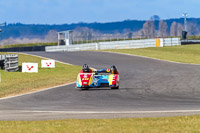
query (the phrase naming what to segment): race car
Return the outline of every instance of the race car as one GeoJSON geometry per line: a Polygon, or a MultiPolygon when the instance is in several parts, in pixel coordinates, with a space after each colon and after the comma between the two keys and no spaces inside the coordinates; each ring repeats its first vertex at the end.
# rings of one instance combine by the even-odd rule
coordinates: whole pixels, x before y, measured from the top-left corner
{"type": "Polygon", "coordinates": [[[103,72],[99,73],[96,71],[92,73],[79,73],[77,77],[76,86],[76,88],[80,88],[82,90],[86,90],[90,88],[106,87],[110,87],[112,89],[118,89],[119,87],[119,74],[112,74],[103,72]]]}

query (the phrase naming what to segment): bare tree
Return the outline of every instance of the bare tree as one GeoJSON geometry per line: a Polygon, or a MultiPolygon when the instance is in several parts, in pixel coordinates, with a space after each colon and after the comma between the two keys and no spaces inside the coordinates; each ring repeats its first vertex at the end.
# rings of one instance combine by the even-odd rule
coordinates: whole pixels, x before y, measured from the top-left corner
{"type": "Polygon", "coordinates": [[[42,39],[34,38],[31,39],[27,38],[12,38],[12,37],[7,39],[1,40],[0,45],[5,45],[14,44],[18,44],[33,43],[41,43],[46,42],[42,39]]]}
{"type": "Polygon", "coordinates": [[[167,31],[168,27],[167,23],[162,20],[160,20],[159,23],[159,27],[158,36],[161,37],[167,37],[168,36],[168,32],[167,31]]]}
{"type": "Polygon", "coordinates": [[[182,25],[179,23],[177,23],[177,36],[182,36],[182,32],[184,28],[183,25],[182,25]]]}
{"type": "Polygon", "coordinates": [[[170,31],[170,36],[177,36],[177,24],[178,23],[174,22],[171,24],[170,31]]]}
{"type": "Polygon", "coordinates": [[[57,31],[55,30],[50,30],[46,36],[45,37],[45,41],[48,42],[56,42],[58,39],[57,35],[57,31]]]}
{"type": "Polygon", "coordinates": [[[142,29],[138,31],[135,36],[137,36],[141,38],[145,38],[145,36],[143,30],[144,29],[142,29]]]}
{"type": "Polygon", "coordinates": [[[195,23],[188,23],[188,34],[191,35],[198,35],[200,31],[200,30],[197,24],[195,23]]]}
{"type": "Polygon", "coordinates": [[[91,29],[87,27],[77,27],[73,32],[74,37],[79,38],[81,40],[91,40],[92,38],[92,34],[94,33],[93,29],[91,29]]]}
{"type": "Polygon", "coordinates": [[[151,38],[153,38],[155,35],[155,26],[154,21],[146,21],[143,26],[143,31],[144,37],[151,38]]]}
{"type": "Polygon", "coordinates": [[[183,29],[183,25],[182,25],[179,23],[173,22],[170,28],[170,36],[181,36],[183,29]]]}

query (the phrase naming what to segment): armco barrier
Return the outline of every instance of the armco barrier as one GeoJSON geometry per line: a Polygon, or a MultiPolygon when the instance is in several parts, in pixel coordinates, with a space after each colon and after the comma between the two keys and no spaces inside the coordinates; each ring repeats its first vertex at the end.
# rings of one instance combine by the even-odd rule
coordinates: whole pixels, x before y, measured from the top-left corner
{"type": "Polygon", "coordinates": [[[200,44],[200,40],[181,40],[181,45],[185,45],[194,44],[200,44]]]}
{"type": "Polygon", "coordinates": [[[22,47],[10,48],[6,48],[0,49],[0,52],[19,52],[32,51],[45,51],[45,46],[33,46],[29,47],[22,47]]]}
{"type": "Polygon", "coordinates": [[[4,64],[5,70],[7,72],[11,72],[18,71],[19,67],[18,66],[18,55],[6,55],[5,58],[5,63],[4,61],[5,66],[4,64]]]}
{"type": "Polygon", "coordinates": [[[166,38],[168,39],[163,39],[163,46],[170,46],[181,45],[181,41],[180,38],[166,38]]]}
{"type": "Polygon", "coordinates": [[[134,40],[117,41],[105,42],[92,43],[84,44],[75,45],[63,46],[46,46],[45,49],[46,52],[66,51],[76,51],[93,50],[111,49],[121,49],[138,48],[152,47],[161,46],[159,47],[168,46],[181,45],[181,43],[180,38],[159,38],[159,41],[157,42],[158,39],[152,39],[134,40]]]}

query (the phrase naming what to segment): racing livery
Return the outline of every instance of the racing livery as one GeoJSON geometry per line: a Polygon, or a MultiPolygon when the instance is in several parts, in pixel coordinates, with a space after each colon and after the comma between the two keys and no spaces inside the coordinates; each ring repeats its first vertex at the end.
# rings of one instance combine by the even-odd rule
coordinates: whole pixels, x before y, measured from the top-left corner
{"type": "Polygon", "coordinates": [[[112,89],[118,89],[119,87],[119,74],[117,73],[118,74],[113,74],[104,72],[100,71],[102,72],[94,71],[96,72],[88,73],[82,73],[80,72],[77,77],[76,86],[77,88],[81,88],[82,90],[91,88],[100,87],[110,87],[112,89]]]}

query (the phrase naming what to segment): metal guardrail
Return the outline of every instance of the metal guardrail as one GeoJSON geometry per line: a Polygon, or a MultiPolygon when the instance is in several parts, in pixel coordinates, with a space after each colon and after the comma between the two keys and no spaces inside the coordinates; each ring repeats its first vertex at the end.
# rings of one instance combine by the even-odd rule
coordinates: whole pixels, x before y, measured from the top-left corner
{"type": "Polygon", "coordinates": [[[200,43],[200,40],[181,40],[181,42],[196,42],[200,43]]]}
{"type": "Polygon", "coordinates": [[[163,46],[170,46],[181,45],[181,42],[180,38],[164,38],[163,41],[163,46]]]}
{"type": "Polygon", "coordinates": [[[0,55],[0,63],[1,69],[5,69],[6,72],[11,72],[18,71],[19,70],[18,63],[18,55],[0,55]]]}
{"type": "Polygon", "coordinates": [[[185,45],[194,44],[200,44],[200,40],[181,40],[181,45],[185,45]]]}
{"type": "MultiPolygon", "coordinates": [[[[63,46],[47,46],[45,49],[46,52],[66,51],[78,51],[91,50],[95,50],[112,49],[122,49],[137,48],[154,47],[156,47],[156,39],[145,39],[141,40],[133,40],[115,41],[107,42],[91,43],[75,45],[63,46]]],[[[161,44],[160,46],[168,46],[181,45],[181,43],[180,38],[160,38],[161,44]]]]}
{"type": "Polygon", "coordinates": [[[8,48],[2,48],[1,47],[0,52],[18,52],[31,51],[45,51],[45,46],[34,46],[30,47],[22,47],[8,48]]]}

